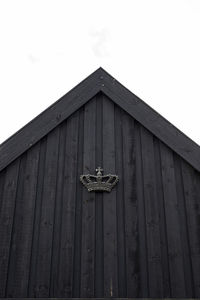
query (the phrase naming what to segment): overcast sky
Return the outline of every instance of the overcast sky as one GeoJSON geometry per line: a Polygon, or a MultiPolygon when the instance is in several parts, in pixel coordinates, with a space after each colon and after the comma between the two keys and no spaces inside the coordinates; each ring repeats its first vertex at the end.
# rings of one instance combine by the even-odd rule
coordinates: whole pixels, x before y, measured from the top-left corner
{"type": "Polygon", "coordinates": [[[0,102],[1,106],[0,125],[0,143],[18,130],[95,70],[101,66],[113,76],[197,143],[200,144],[200,0],[125,0],[121,1],[113,0],[57,0],[53,1],[49,0],[0,0],[0,102]]]}

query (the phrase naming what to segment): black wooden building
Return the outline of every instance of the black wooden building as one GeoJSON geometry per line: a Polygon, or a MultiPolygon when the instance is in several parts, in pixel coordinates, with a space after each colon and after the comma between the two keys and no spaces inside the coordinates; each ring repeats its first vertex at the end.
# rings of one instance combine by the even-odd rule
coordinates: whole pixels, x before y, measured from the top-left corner
{"type": "Polygon", "coordinates": [[[136,96],[129,91],[102,69],[100,68],[0,146],[0,298],[112,298],[138,298],[142,297],[163,298],[179,297],[183,298],[200,297],[200,148],[192,141],[136,96]],[[80,175],[85,174],[95,175],[98,166],[104,169],[103,174],[116,174],[120,179],[110,192],[89,192],[80,180],[80,175]]]}

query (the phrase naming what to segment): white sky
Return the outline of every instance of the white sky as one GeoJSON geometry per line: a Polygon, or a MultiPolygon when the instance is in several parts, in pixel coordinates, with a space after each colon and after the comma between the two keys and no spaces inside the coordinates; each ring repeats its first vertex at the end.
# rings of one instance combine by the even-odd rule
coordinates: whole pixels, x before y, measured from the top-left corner
{"type": "Polygon", "coordinates": [[[200,0],[98,0],[57,0],[53,1],[49,0],[0,0],[0,105],[1,109],[0,120],[0,143],[10,136],[76,85],[101,65],[108,72],[192,139],[200,145],[200,8],[200,0]]]}

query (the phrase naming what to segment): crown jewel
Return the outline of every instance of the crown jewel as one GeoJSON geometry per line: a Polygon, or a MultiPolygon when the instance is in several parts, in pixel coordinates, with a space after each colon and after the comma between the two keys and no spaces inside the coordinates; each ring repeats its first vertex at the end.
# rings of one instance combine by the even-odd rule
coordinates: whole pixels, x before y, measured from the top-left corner
{"type": "Polygon", "coordinates": [[[117,175],[112,175],[110,174],[106,175],[102,175],[103,170],[100,166],[96,169],[97,175],[91,175],[89,174],[80,176],[80,180],[83,184],[88,190],[88,192],[95,191],[102,191],[111,192],[112,188],[115,186],[119,179],[117,175]]]}

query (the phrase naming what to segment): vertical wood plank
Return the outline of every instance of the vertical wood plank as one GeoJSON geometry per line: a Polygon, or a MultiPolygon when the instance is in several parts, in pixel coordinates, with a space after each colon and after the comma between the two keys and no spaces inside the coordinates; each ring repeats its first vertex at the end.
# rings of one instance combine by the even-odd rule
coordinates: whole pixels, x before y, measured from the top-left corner
{"type": "Polygon", "coordinates": [[[135,131],[134,120],[127,114],[123,112],[122,120],[123,148],[123,179],[124,191],[125,221],[125,237],[126,259],[126,273],[127,293],[127,297],[133,297],[135,298],[139,297],[139,251],[138,228],[138,214],[137,207],[138,205],[136,179],[136,148],[135,131]]]}
{"type": "Polygon", "coordinates": [[[13,222],[15,207],[15,201],[17,186],[18,178],[18,174],[20,159],[16,159],[13,163],[9,165],[6,169],[4,188],[0,216],[0,235],[1,239],[0,246],[0,259],[1,257],[0,264],[0,297],[6,297],[6,288],[8,272],[8,268],[10,248],[11,238],[12,236],[13,222]]]}
{"type": "Polygon", "coordinates": [[[194,281],[194,297],[200,297],[200,278],[199,274],[200,266],[200,221],[199,223],[200,217],[200,179],[199,173],[195,172],[193,168],[188,164],[182,160],[181,164],[182,168],[182,172],[184,187],[184,194],[185,198],[186,212],[188,224],[188,230],[190,247],[191,255],[192,266],[192,270],[194,281]]]}
{"type": "MultiPolygon", "coordinates": [[[[103,193],[103,201],[104,209],[103,207],[104,221],[104,297],[116,297],[118,294],[118,280],[117,273],[118,275],[117,260],[117,236],[116,213],[116,189],[113,189],[111,193],[103,193]]],[[[109,173],[114,174],[116,173],[115,164],[115,147],[114,124],[114,103],[108,99],[104,97],[103,100],[103,163],[104,175],[109,173]]]]}
{"type": "Polygon", "coordinates": [[[74,247],[74,257],[73,278],[73,288],[72,293],[73,297],[78,298],[80,297],[81,279],[81,251],[82,229],[81,231],[82,223],[82,191],[83,191],[81,182],[80,181],[80,175],[83,174],[83,151],[84,129],[84,106],[79,112],[79,127],[78,148],[77,170],[76,179],[76,200],[75,221],[75,226],[74,247]]]}
{"type": "Polygon", "coordinates": [[[178,202],[176,193],[176,189],[174,167],[173,156],[172,151],[162,143],[160,144],[161,158],[162,171],[163,187],[164,199],[166,222],[168,245],[169,265],[170,273],[171,297],[185,297],[186,293],[185,292],[184,268],[183,265],[183,255],[181,242],[180,231],[180,224],[178,206],[178,202]]]}
{"type": "MultiPolygon", "coordinates": [[[[104,297],[104,250],[103,227],[103,193],[96,193],[95,196],[95,253],[95,297],[99,298],[104,297]]],[[[102,103],[103,95],[99,93],[96,97],[96,150],[95,154],[96,158],[96,167],[103,167],[103,130],[102,132],[103,124],[103,101],[102,103]]]]}
{"type": "Polygon", "coordinates": [[[154,137],[154,144],[155,166],[155,171],[157,191],[158,208],[160,217],[160,229],[161,249],[162,263],[163,283],[163,287],[164,297],[169,298],[171,297],[170,282],[169,264],[168,255],[167,231],[166,228],[165,212],[164,205],[163,187],[162,178],[161,164],[160,151],[160,146],[159,141],[158,139],[154,137]]]}
{"type": "Polygon", "coordinates": [[[11,164],[0,173],[0,297],[21,298],[27,297],[36,298],[40,297],[69,298],[99,298],[128,297],[132,298],[151,297],[159,298],[168,297],[200,297],[200,200],[200,175],[192,167],[155,137],[130,116],[103,94],[99,94],[11,164]],[[111,173],[119,175],[119,182],[111,193],[88,193],[79,180],[82,173],[94,173],[97,166],[103,167],[104,174],[111,173]]]}
{"type": "MultiPolygon", "coordinates": [[[[83,191],[82,210],[82,247],[81,270],[81,290],[80,297],[94,297],[94,283],[95,251],[95,192],[88,192],[86,188],[82,186],[83,191]]],[[[96,99],[92,99],[90,102],[85,105],[84,114],[84,129],[83,170],[83,174],[96,174],[95,169],[96,169],[95,162],[95,151],[96,141],[95,137],[96,133],[96,99]]]]}
{"type": "MultiPolygon", "coordinates": [[[[197,245],[196,243],[194,253],[191,249],[191,256],[196,257],[194,260],[195,261],[196,259],[196,264],[194,268],[193,275],[195,277],[194,284],[195,285],[194,288],[195,297],[200,297],[200,280],[198,274],[199,274],[198,269],[199,271],[200,261],[200,221],[199,223],[200,215],[200,174],[198,171],[194,170],[194,174],[195,178],[194,183],[194,200],[195,198],[194,204],[195,202],[194,206],[196,214],[195,220],[197,237],[197,245]]],[[[190,246],[192,244],[191,242],[190,246]]],[[[192,265],[194,263],[193,261],[192,265]]],[[[191,260],[193,259],[192,257],[191,260]]]]}
{"type": "Polygon", "coordinates": [[[11,251],[8,281],[7,290],[7,294],[11,297],[27,297],[28,293],[28,289],[29,273],[31,252],[32,242],[33,226],[35,203],[37,175],[39,156],[39,144],[36,144],[24,154],[22,158],[23,162],[23,166],[19,175],[20,177],[16,199],[15,217],[11,251]]]}
{"type": "Polygon", "coordinates": [[[155,164],[154,151],[153,138],[152,134],[147,131],[144,127],[141,127],[142,162],[143,172],[144,189],[145,211],[146,218],[147,238],[148,264],[149,278],[149,297],[163,297],[162,271],[161,260],[161,247],[159,223],[159,214],[157,204],[156,184],[155,177],[155,164]]]}
{"type": "Polygon", "coordinates": [[[52,245],[54,218],[55,198],[56,192],[57,170],[58,155],[59,135],[59,127],[58,127],[50,133],[47,137],[47,144],[45,165],[45,169],[43,186],[42,205],[41,209],[40,230],[38,248],[37,260],[36,283],[36,297],[49,297],[50,287],[50,282],[52,250],[52,245]]]}
{"type": "Polygon", "coordinates": [[[6,168],[0,172],[0,215],[1,213],[1,209],[3,202],[3,198],[4,186],[5,180],[6,168]]]}
{"type": "Polygon", "coordinates": [[[61,231],[59,255],[59,268],[58,272],[59,272],[58,278],[59,286],[57,297],[64,297],[68,298],[72,297],[73,276],[74,258],[74,240],[75,220],[76,198],[77,172],[78,146],[79,115],[78,111],[67,120],[66,126],[66,140],[64,162],[63,160],[64,168],[63,188],[62,203],[61,226],[61,231]]]}
{"type": "Polygon", "coordinates": [[[185,199],[184,192],[183,181],[181,169],[181,160],[179,156],[174,153],[175,178],[176,182],[176,188],[178,201],[178,205],[180,214],[180,221],[181,223],[180,230],[182,246],[183,256],[184,271],[185,281],[186,297],[194,297],[194,284],[193,279],[192,268],[191,253],[189,244],[188,223],[186,211],[185,199]]]}
{"type": "Polygon", "coordinates": [[[125,214],[124,193],[124,183],[126,179],[124,181],[124,177],[123,170],[124,172],[123,163],[123,155],[122,130],[122,110],[116,106],[114,107],[115,111],[114,119],[115,125],[115,155],[116,173],[119,177],[119,181],[116,187],[116,210],[117,232],[117,247],[118,269],[118,297],[126,297],[127,293],[127,289],[126,284],[127,280],[126,275],[126,257],[125,253],[126,249],[125,242],[125,217],[124,212],[125,214]]]}
{"type": "Polygon", "coordinates": [[[139,297],[149,297],[148,271],[147,252],[147,240],[146,225],[145,218],[146,220],[145,214],[144,195],[144,191],[143,184],[144,186],[143,178],[143,174],[141,150],[141,142],[140,125],[136,122],[135,121],[134,136],[135,140],[136,160],[136,184],[137,188],[136,188],[138,207],[138,229],[139,251],[139,297]]]}
{"type": "Polygon", "coordinates": [[[23,189],[25,178],[26,165],[27,153],[24,153],[21,157],[20,162],[17,187],[15,201],[15,210],[14,212],[13,223],[11,241],[10,247],[9,258],[8,271],[7,275],[6,296],[9,297],[14,297],[17,287],[15,282],[12,281],[16,279],[13,276],[13,275],[15,271],[15,260],[20,257],[17,257],[13,259],[13,252],[15,255],[15,249],[17,248],[17,244],[18,240],[17,241],[16,231],[18,234],[18,225],[21,230],[21,214],[20,216],[21,210],[20,204],[21,204],[23,196],[23,189]]]}
{"type": "Polygon", "coordinates": [[[43,183],[44,181],[45,159],[46,153],[46,143],[47,139],[45,136],[40,142],[40,149],[38,167],[37,181],[36,190],[36,197],[34,213],[33,233],[32,240],[32,245],[30,263],[29,277],[28,290],[28,297],[36,297],[36,277],[38,250],[39,237],[40,227],[41,207],[42,203],[43,183]]]}
{"type": "Polygon", "coordinates": [[[60,250],[61,228],[62,205],[63,195],[64,170],[65,166],[65,154],[66,148],[65,150],[66,142],[66,121],[62,123],[61,122],[60,129],[59,152],[58,157],[57,180],[56,194],[55,209],[54,218],[53,239],[52,260],[51,273],[50,296],[51,297],[57,297],[60,295],[59,280],[59,266],[60,250]]]}

